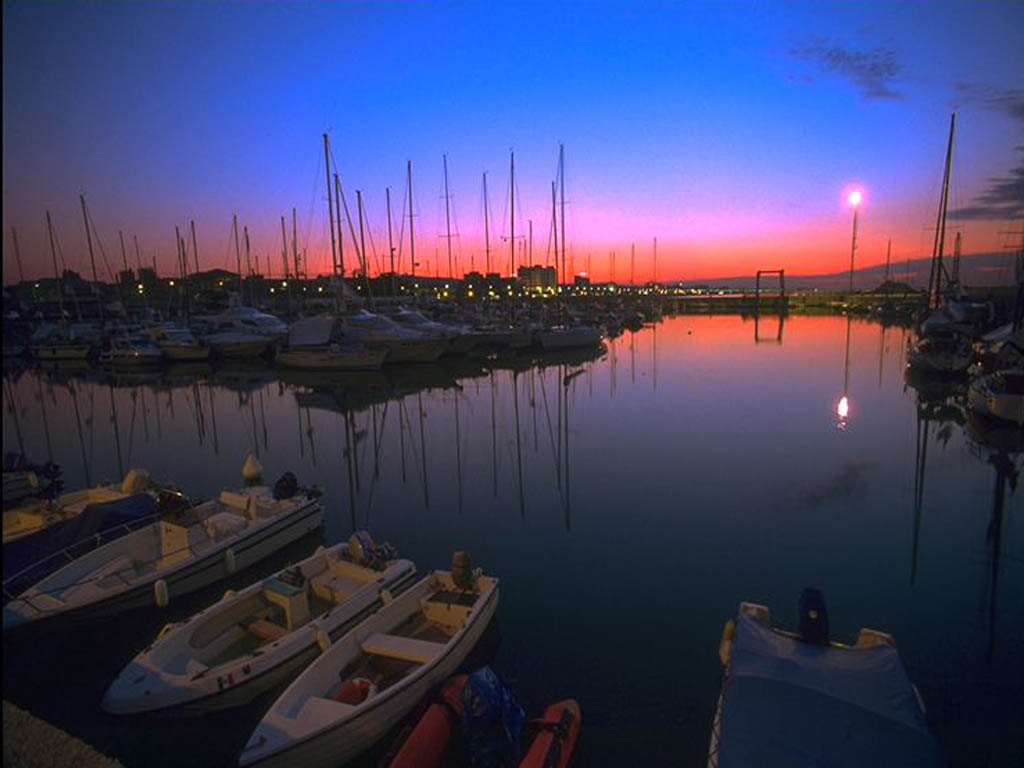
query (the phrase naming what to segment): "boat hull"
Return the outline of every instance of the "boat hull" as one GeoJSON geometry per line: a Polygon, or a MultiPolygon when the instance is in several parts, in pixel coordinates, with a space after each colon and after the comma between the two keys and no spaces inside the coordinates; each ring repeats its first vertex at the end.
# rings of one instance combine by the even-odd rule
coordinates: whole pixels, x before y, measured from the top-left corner
{"type": "Polygon", "coordinates": [[[198,361],[207,360],[210,356],[211,351],[209,347],[199,345],[181,344],[161,344],[160,346],[166,358],[171,361],[198,361]]]}
{"type": "Polygon", "coordinates": [[[365,349],[338,351],[309,349],[278,350],[276,359],[279,364],[286,367],[305,370],[375,370],[381,367],[387,355],[386,350],[365,349]]]}
{"type": "Polygon", "coordinates": [[[497,607],[500,588],[496,586],[481,607],[479,614],[459,640],[448,649],[443,657],[421,676],[412,676],[405,685],[397,683],[393,695],[380,695],[380,701],[357,717],[338,726],[260,760],[248,759],[243,751],[240,761],[240,766],[257,765],[272,768],[289,768],[299,765],[309,768],[326,768],[341,765],[365,751],[396,725],[435,687],[453,674],[478,642],[493,617],[497,607]]]}
{"type": "Polygon", "coordinates": [[[428,363],[437,361],[444,352],[449,343],[447,339],[425,339],[421,340],[383,342],[387,352],[384,362],[388,364],[401,363],[428,363]]]}
{"type": "Polygon", "coordinates": [[[83,360],[87,359],[91,349],[90,345],[69,345],[65,346],[43,346],[33,347],[31,350],[33,356],[40,360],[83,360]]]}
{"type": "Polygon", "coordinates": [[[83,622],[132,610],[157,606],[155,591],[156,581],[164,581],[167,591],[167,605],[176,598],[203,588],[242,571],[322,526],[324,514],[322,507],[313,499],[296,510],[273,521],[266,527],[236,542],[224,541],[199,558],[169,572],[157,572],[133,587],[100,600],[61,611],[41,612],[37,618],[28,618],[12,611],[10,606],[21,597],[8,604],[3,613],[4,630],[56,618],[66,621],[83,622]],[[228,548],[233,552],[232,565],[226,553],[228,548]]]}

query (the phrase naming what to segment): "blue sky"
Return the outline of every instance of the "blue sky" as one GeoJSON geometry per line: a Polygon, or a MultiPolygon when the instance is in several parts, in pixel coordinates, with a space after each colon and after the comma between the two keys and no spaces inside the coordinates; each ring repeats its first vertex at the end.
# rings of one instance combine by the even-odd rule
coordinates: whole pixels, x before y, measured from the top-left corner
{"type": "Polygon", "coordinates": [[[443,223],[442,153],[448,153],[460,267],[482,263],[481,172],[488,171],[494,232],[508,235],[508,154],[516,150],[519,233],[533,220],[536,262],[546,251],[559,141],[566,144],[568,223],[577,272],[589,251],[597,275],[616,249],[620,266],[632,240],[643,244],[637,272],[649,270],[650,240],[659,237],[659,278],[738,274],[771,263],[804,273],[840,270],[848,259],[849,217],[840,192],[853,181],[866,186],[860,258],[876,264],[890,235],[898,258],[928,252],[951,110],[960,113],[953,204],[972,216],[960,221],[967,251],[1001,249],[1022,209],[1020,186],[1024,137],[1024,4],[1018,3],[208,3],[4,3],[4,280],[13,279],[9,228],[17,226],[28,272],[49,272],[43,213],[52,210],[69,266],[86,265],[78,193],[84,191],[106,251],[116,253],[117,229],[139,237],[144,254],[170,269],[174,226],[196,219],[202,264],[228,265],[231,214],[250,227],[255,252],[280,257],[280,216],[297,207],[300,235],[313,269],[329,263],[321,134],[329,131],[350,206],[361,188],[378,250],[384,248],[384,187],[391,185],[396,216],[404,198],[405,164],[413,160],[419,256],[433,263],[443,223]]]}

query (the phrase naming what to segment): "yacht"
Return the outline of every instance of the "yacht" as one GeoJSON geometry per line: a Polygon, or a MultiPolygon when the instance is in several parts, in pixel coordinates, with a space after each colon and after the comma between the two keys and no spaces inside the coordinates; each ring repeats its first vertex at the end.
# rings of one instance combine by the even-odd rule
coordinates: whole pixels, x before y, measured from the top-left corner
{"type": "Polygon", "coordinates": [[[434,362],[442,355],[449,343],[447,338],[432,338],[412,329],[402,327],[387,317],[363,310],[344,316],[343,337],[347,340],[387,350],[386,363],[414,362],[419,363],[434,362]]]}

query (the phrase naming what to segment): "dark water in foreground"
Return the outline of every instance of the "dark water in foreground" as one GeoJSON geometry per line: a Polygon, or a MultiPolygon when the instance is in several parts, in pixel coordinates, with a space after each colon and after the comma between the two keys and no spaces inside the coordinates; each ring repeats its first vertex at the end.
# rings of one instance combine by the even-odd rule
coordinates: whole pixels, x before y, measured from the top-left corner
{"type": "MultiPolygon", "coordinates": [[[[769,604],[782,624],[794,625],[798,592],[812,584],[826,593],[834,637],[851,641],[860,625],[890,631],[927,705],[930,726],[956,765],[1022,765],[1024,756],[1024,503],[1009,483],[1023,456],[998,449],[1019,432],[985,437],[965,415],[956,386],[904,384],[904,331],[837,317],[787,319],[778,344],[778,320],[686,316],[611,341],[601,356],[517,361],[479,361],[345,377],[292,375],[259,368],[175,369],[152,375],[23,371],[5,374],[25,448],[39,461],[51,451],[72,488],[138,466],[201,497],[240,484],[239,470],[248,450],[256,450],[271,481],[286,470],[327,488],[325,539],[336,543],[357,526],[393,543],[423,571],[449,565],[452,549],[469,549],[474,561],[502,579],[502,599],[489,656],[533,716],[556,698],[579,699],[585,724],[579,765],[703,765],[719,678],[717,648],[722,626],[743,599],[769,604]],[[845,429],[837,425],[836,407],[845,389],[850,406],[845,429]],[[1001,478],[1006,484],[1001,514],[995,508],[1001,478]]],[[[246,708],[200,719],[111,719],[97,708],[105,686],[166,620],[181,618],[224,591],[222,584],[161,614],[130,615],[68,633],[4,642],[4,695],[130,765],[230,765],[273,696],[246,708]]],[[[4,413],[3,450],[18,449],[14,417],[4,413]]],[[[315,548],[316,536],[281,556],[297,559],[315,548]]]]}

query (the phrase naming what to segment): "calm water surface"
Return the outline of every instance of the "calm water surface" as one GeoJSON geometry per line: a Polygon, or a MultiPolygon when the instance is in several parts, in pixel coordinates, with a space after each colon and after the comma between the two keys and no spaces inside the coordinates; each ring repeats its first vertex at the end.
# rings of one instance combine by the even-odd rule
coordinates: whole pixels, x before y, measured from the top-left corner
{"type": "MultiPolygon", "coordinates": [[[[782,624],[794,625],[798,592],[810,584],[825,591],[834,636],[851,641],[861,625],[891,632],[927,706],[930,725],[956,765],[1024,765],[1024,502],[1011,490],[1022,462],[1019,432],[985,435],[964,414],[961,388],[927,382],[911,388],[904,380],[905,331],[837,317],[768,319],[684,316],[611,341],[600,355],[509,361],[476,361],[348,376],[279,375],[271,368],[176,368],[156,374],[108,376],[95,371],[7,371],[5,387],[18,415],[4,413],[3,450],[25,449],[39,461],[50,455],[63,466],[68,488],[119,477],[128,467],[142,467],[198,497],[240,484],[239,470],[249,450],[257,454],[271,482],[286,470],[327,489],[324,540],[334,544],[359,527],[393,543],[423,571],[448,565],[453,549],[468,549],[475,562],[502,579],[502,598],[492,642],[480,653],[514,686],[529,714],[539,714],[550,701],[573,695],[584,711],[581,765],[703,765],[719,678],[717,648],[723,623],[744,599],[769,604],[782,624]],[[836,406],[846,392],[849,418],[840,426],[836,406]]],[[[224,584],[171,606],[169,614],[129,615],[65,635],[4,643],[4,695],[131,765],[231,765],[273,695],[240,710],[200,719],[111,719],[97,709],[104,687],[166,620],[180,618],[221,594],[224,584]]],[[[319,535],[280,557],[298,559],[319,543],[319,535]]]]}

